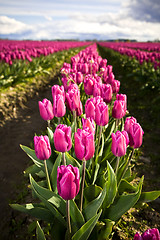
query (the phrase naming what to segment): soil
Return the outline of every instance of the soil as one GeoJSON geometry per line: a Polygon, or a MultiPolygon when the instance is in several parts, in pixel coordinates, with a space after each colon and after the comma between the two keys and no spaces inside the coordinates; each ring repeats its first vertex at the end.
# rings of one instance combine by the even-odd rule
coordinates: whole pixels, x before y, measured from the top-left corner
{"type": "Polygon", "coordinates": [[[23,198],[23,192],[21,196],[19,191],[24,189],[24,178],[23,171],[28,167],[29,163],[29,158],[23,151],[20,147],[20,144],[27,146],[32,142],[34,137],[35,133],[39,134],[46,129],[46,122],[40,117],[39,113],[38,102],[46,98],[52,101],[51,86],[56,85],[57,76],[55,76],[48,85],[39,92],[35,92],[33,98],[29,99],[23,108],[18,108],[15,114],[12,119],[6,122],[4,126],[0,128],[0,152],[1,157],[0,180],[1,183],[0,186],[1,199],[0,204],[0,214],[1,218],[0,225],[0,239],[6,240],[15,239],[11,234],[15,212],[9,205],[9,203],[13,203],[14,199],[23,198]]]}

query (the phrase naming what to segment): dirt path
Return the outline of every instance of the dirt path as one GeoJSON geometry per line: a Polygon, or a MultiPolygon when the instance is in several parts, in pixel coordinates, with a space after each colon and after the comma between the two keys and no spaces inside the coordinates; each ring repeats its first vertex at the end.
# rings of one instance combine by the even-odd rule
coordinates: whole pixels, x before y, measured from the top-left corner
{"type": "Polygon", "coordinates": [[[8,236],[9,230],[10,219],[12,218],[13,210],[9,207],[9,202],[17,197],[17,195],[20,191],[19,186],[24,180],[23,172],[29,163],[29,159],[20,147],[20,144],[28,146],[33,140],[34,134],[37,133],[37,134],[46,129],[46,122],[41,118],[39,114],[38,101],[46,98],[52,101],[51,86],[55,84],[57,77],[55,77],[47,87],[42,92],[36,93],[34,97],[27,102],[25,109],[20,109],[17,113],[17,117],[6,123],[4,127],[0,129],[0,157],[1,161],[0,176],[0,192],[1,196],[0,207],[0,214],[1,218],[0,225],[0,239],[9,240],[8,236]]]}

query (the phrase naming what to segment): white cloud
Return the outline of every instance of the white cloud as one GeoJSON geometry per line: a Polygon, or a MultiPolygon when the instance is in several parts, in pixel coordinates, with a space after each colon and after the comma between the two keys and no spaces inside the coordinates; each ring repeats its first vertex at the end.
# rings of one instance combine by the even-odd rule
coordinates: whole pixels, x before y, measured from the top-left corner
{"type": "Polygon", "coordinates": [[[0,34],[6,34],[21,33],[27,30],[31,29],[32,28],[28,26],[28,25],[14,19],[15,18],[10,18],[6,16],[0,16],[0,34]]]}

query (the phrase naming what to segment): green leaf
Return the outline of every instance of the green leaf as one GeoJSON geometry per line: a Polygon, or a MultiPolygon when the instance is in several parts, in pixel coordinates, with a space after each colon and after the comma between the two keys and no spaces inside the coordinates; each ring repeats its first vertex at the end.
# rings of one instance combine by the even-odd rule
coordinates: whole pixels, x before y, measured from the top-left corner
{"type": "Polygon", "coordinates": [[[108,218],[114,221],[116,221],[126,212],[132,207],[136,204],[141,194],[142,187],[143,181],[143,177],[142,177],[139,183],[137,192],[132,194],[124,194],[118,197],[117,198],[111,206],[107,210],[105,214],[107,217],[108,218]]]}
{"type": "Polygon", "coordinates": [[[72,238],[72,240],[87,240],[89,237],[99,218],[101,214],[102,211],[99,212],[99,213],[94,216],[89,220],[76,232],[72,238]]]}
{"type": "Polygon", "coordinates": [[[148,192],[142,192],[140,197],[137,203],[137,204],[141,203],[154,201],[156,199],[160,196],[160,191],[152,191],[148,192]]]}
{"type": "Polygon", "coordinates": [[[28,204],[22,205],[16,204],[12,204],[10,205],[13,209],[23,212],[39,219],[44,221],[51,222],[53,221],[54,217],[50,211],[44,206],[42,204],[38,204],[34,203],[35,204],[29,203],[28,204]]]}
{"type": "Polygon", "coordinates": [[[117,193],[117,183],[116,176],[113,169],[107,160],[108,179],[108,180],[106,184],[106,191],[107,193],[104,201],[103,208],[105,209],[109,207],[113,202],[117,193]]]}
{"type": "Polygon", "coordinates": [[[84,209],[83,211],[85,216],[86,220],[88,220],[94,216],[97,212],[101,206],[105,198],[106,194],[106,189],[105,187],[101,193],[100,193],[98,197],[89,203],[87,205],[84,209]]]}
{"type": "Polygon", "coordinates": [[[98,172],[100,167],[101,166],[97,163],[95,167],[94,176],[92,184],[94,185],[94,184],[97,179],[98,172]]]}
{"type": "Polygon", "coordinates": [[[81,212],[77,206],[77,205],[74,200],[70,200],[70,214],[73,224],[76,226],[77,230],[82,226],[85,222],[84,218],[81,212]]]}
{"type": "Polygon", "coordinates": [[[35,150],[32,149],[23,145],[20,145],[20,146],[25,153],[29,156],[36,165],[37,166],[40,168],[44,166],[44,164],[42,160],[40,160],[36,157],[35,150]]]}
{"type": "Polygon", "coordinates": [[[137,191],[137,186],[134,186],[130,184],[127,180],[123,179],[122,178],[120,185],[118,189],[120,195],[121,194],[125,192],[127,192],[130,193],[128,192],[132,193],[137,191]]]}
{"type": "Polygon", "coordinates": [[[67,152],[65,152],[66,161],[67,165],[71,164],[72,165],[75,167],[76,167],[80,168],[81,166],[78,161],[74,158],[67,152]]]}
{"type": "Polygon", "coordinates": [[[29,174],[30,174],[34,175],[40,171],[41,171],[41,168],[34,164],[30,166],[24,171],[24,176],[29,176],[29,174]]]}
{"type": "Polygon", "coordinates": [[[115,223],[115,222],[109,219],[104,219],[102,223],[103,225],[98,235],[98,240],[104,240],[108,239],[108,238],[112,231],[112,228],[115,223]]]}
{"type": "Polygon", "coordinates": [[[34,179],[33,179],[30,174],[30,180],[32,188],[36,195],[45,205],[52,213],[57,219],[58,220],[65,226],[66,226],[66,223],[63,216],[62,216],[60,212],[61,210],[63,214],[65,211],[64,212],[65,201],[58,195],[49,190],[42,187],[37,184],[34,179]]]}
{"type": "Polygon", "coordinates": [[[58,165],[59,167],[62,159],[62,155],[63,154],[59,153],[57,158],[56,159],[55,163],[54,163],[50,177],[51,184],[52,186],[52,190],[55,191],[57,190],[57,171],[58,165]]]}
{"type": "Polygon", "coordinates": [[[48,127],[47,126],[47,130],[49,139],[51,146],[55,146],[54,145],[53,135],[54,135],[52,130],[48,127]]]}
{"type": "Polygon", "coordinates": [[[102,188],[98,186],[94,185],[91,185],[89,186],[84,189],[84,196],[87,202],[91,202],[93,200],[98,197],[98,195],[102,192],[102,188]]]}
{"type": "Polygon", "coordinates": [[[37,222],[37,226],[36,230],[37,240],[46,240],[44,233],[38,221],[37,222]]]}

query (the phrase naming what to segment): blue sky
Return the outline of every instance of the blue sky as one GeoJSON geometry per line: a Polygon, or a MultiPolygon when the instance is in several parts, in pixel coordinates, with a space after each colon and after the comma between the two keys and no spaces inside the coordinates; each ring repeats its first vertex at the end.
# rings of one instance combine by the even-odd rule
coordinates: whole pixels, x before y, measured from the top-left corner
{"type": "Polygon", "coordinates": [[[53,0],[29,0],[25,1],[19,0],[0,0],[0,38],[19,39],[31,39],[35,40],[46,39],[78,39],[82,40],[89,39],[105,40],[122,38],[135,39],[139,41],[143,41],[159,39],[160,41],[160,0],[125,0],[121,1],[117,0],[101,0],[97,1],[93,0],[82,0],[78,1],[74,0],[61,0],[57,1],[53,0]]]}

